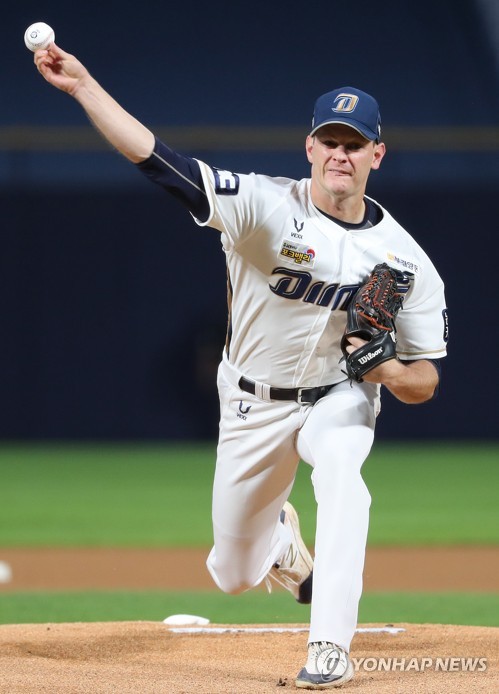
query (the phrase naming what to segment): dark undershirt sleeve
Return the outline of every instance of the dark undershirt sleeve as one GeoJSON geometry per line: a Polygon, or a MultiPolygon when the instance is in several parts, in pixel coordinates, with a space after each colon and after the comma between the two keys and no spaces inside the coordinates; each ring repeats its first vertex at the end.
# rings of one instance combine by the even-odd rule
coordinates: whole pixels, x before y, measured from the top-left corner
{"type": "Polygon", "coordinates": [[[199,165],[195,159],[179,154],[156,138],[153,152],[149,158],[137,164],[137,168],[149,179],[162,187],[176,198],[200,221],[206,221],[209,216],[209,206],[199,165]]]}
{"type": "Polygon", "coordinates": [[[433,395],[432,400],[436,398],[438,395],[440,391],[441,374],[442,374],[441,364],[439,359],[430,359],[429,361],[433,364],[437,371],[438,375],[438,382],[433,395]]]}
{"type": "MultiPolygon", "coordinates": [[[[433,364],[438,374],[438,382],[432,397],[430,401],[435,399],[438,395],[440,391],[440,385],[442,369],[441,368],[441,359],[428,359],[426,360],[433,364]]],[[[403,360],[402,363],[406,364],[411,363],[418,360],[403,360]]]]}

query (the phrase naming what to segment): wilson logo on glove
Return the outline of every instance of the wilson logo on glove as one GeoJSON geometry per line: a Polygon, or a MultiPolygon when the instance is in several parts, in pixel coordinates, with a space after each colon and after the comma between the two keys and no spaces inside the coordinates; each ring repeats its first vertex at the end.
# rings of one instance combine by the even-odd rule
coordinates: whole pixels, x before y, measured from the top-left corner
{"type": "Polygon", "coordinates": [[[359,359],[360,364],[364,364],[368,362],[377,356],[383,353],[383,347],[381,347],[373,353],[369,353],[359,359]]]}

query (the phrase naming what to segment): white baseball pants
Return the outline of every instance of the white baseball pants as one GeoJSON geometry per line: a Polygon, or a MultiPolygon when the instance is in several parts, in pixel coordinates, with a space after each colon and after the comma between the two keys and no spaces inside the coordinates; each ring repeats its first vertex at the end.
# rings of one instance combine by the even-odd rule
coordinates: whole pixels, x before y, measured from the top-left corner
{"type": "Polygon", "coordinates": [[[223,591],[236,594],[258,585],[290,545],[289,533],[279,521],[279,514],[291,491],[300,458],[313,467],[312,479],[317,506],[314,569],[309,641],[331,641],[348,650],[356,628],[368,527],[370,496],[359,471],[372,446],[376,417],[379,410],[379,387],[372,384],[343,382],[334,386],[330,392],[313,406],[284,401],[267,402],[241,390],[238,385],[240,375],[224,359],[219,370],[218,381],[221,409],[220,432],[213,492],[213,520],[214,546],[208,557],[207,566],[215,582],[223,591]]]}

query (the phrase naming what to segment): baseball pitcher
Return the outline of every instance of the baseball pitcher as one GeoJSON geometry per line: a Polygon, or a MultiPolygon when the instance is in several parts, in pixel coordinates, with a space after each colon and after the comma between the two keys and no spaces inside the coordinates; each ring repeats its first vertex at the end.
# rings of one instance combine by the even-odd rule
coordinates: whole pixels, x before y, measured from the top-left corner
{"type": "Polygon", "coordinates": [[[308,656],[296,680],[297,688],[322,689],[339,686],[353,677],[353,666],[348,655],[357,620],[368,527],[370,496],[360,472],[371,449],[383,386],[404,403],[420,403],[434,398],[438,389],[441,359],[446,355],[447,317],[443,283],[429,257],[382,205],[366,195],[367,177],[381,166],[385,154],[378,104],[372,96],[348,85],[324,94],[316,101],[312,126],[304,147],[311,169],[310,179],[297,180],[226,171],[173,151],[114,101],[75,57],[53,45],[34,54],[37,68],[49,83],[73,96],[105,138],[146,176],[182,201],[198,225],[218,231],[227,265],[230,315],[227,338],[218,374],[220,405],[220,431],[213,491],[213,546],[206,563],[215,583],[226,593],[241,593],[265,581],[275,581],[286,587],[299,602],[311,604],[308,656]],[[297,514],[288,501],[300,458],[310,465],[317,508],[314,560],[301,538],[297,514]]]}

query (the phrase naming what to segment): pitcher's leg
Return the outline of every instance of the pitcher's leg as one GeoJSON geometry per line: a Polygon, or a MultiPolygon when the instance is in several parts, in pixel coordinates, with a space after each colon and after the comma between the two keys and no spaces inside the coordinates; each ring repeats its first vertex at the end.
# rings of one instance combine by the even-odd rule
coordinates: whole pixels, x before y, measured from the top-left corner
{"type": "Polygon", "coordinates": [[[298,408],[290,403],[267,403],[245,397],[245,407],[252,403],[245,420],[237,418],[240,394],[236,394],[224,417],[224,425],[221,429],[213,491],[213,522],[214,546],[207,560],[207,566],[216,584],[225,592],[238,593],[253,587],[262,581],[278,558],[287,550],[291,541],[290,533],[279,520],[281,510],[290,493],[296,473],[298,458],[294,445],[295,430],[297,426],[298,408]]]}
{"type": "Polygon", "coordinates": [[[283,555],[292,540],[289,533],[279,519],[282,508],[291,490],[298,461],[277,453],[272,456],[272,461],[264,459],[263,463],[269,466],[267,473],[262,471],[254,476],[250,467],[245,467],[250,479],[237,479],[225,476],[226,464],[217,463],[213,500],[213,524],[214,544],[207,561],[208,568],[216,584],[225,592],[238,593],[258,585],[265,577],[277,559],[283,555]],[[276,474],[277,467],[282,473],[281,477],[276,474]]]}
{"type": "Polygon", "coordinates": [[[298,450],[303,459],[314,466],[312,477],[317,505],[317,517],[312,604],[309,642],[330,641],[348,650],[356,627],[359,601],[362,593],[362,578],[368,529],[370,496],[361,475],[361,467],[371,448],[374,434],[376,400],[374,389],[367,384],[351,388],[349,383],[334,387],[332,394],[315,406],[298,437],[298,450]]]}
{"type": "Polygon", "coordinates": [[[349,651],[357,622],[358,606],[362,592],[362,581],[369,517],[370,496],[359,472],[355,473],[351,459],[336,462],[334,475],[329,468],[318,469],[313,476],[314,488],[318,505],[317,512],[316,550],[310,632],[310,641],[332,641],[349,651]],[[324,488],[329,486],[335,491],[329,495],[324,488]]]}

